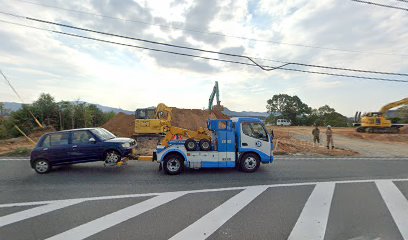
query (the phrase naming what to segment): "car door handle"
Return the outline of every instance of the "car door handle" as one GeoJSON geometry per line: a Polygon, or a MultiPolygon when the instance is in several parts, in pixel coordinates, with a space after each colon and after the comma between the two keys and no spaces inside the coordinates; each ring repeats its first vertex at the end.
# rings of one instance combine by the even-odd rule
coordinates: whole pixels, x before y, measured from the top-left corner
{"type": "Polygon", "coordinates": [[[76,145],[71,146],[74,148],[75,148],[79,147],[76,145]]]}
{"type": "Polygon", "coordinates": [[[41,150],[46,151],[48,150],[48,148],[44,148],[41,150]]]}
{"type": "Polygon", "coordinates": [[[248,146],[248,144],[246,143],[242,143],[242,146],[248,146]]]}

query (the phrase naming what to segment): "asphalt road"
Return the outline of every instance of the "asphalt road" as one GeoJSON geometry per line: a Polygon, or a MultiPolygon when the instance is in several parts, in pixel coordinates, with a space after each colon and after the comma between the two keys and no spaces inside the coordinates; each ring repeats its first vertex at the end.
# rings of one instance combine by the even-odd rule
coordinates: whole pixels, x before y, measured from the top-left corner
{"type": "Polygon", "coordinates": [[[178,176],[168,176],[158,172],[156,164],[147,162],[130,162],[128,166],[108,168],[99,163],[94,163],[55,168],[50,174],[39,175],[30,169],[28,160],[0,160],[0,239],[184,239],[408,239],[408,158],[390,159],[314,159],[278,159],[271,165],[262,165],[257,173],[248,174],[232,170],[189,170],[178,176]]]}

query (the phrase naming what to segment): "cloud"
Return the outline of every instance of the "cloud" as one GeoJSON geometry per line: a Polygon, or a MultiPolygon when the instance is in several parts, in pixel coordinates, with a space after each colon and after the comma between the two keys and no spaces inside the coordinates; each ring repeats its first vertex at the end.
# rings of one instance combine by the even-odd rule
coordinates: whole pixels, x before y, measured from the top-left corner
{"type": "MultiPolygon", "coordinates": [[[[5,11],[113,33],[168,43],[267,59],[383,71],[408,72],[407,54],[408,20],[406,12],[354,3],[330,0],[324,2],[300,0],[278,1],[261,0],[235,1],[204,1],[182,0],[167,1],[153,0],[149,1],[127,0],[120,1],[106,0],[68,1],[58,0],[51,4],[64,8],[93,13],[91,14],[67,11],[14,1],[0,1],[0,8],[5,11]],[[329,50],[321,48],[334,48],[354,51],[379,53],[375,54],[329,50]],[[316,46],[317,48],[300,47],[295,44],[316,46]]],[[[278,70],[266,72],[255,67],[232,64],[155,52],[79,39],[0,23],[0,62],[2,70],[6,72],[25,98],[32,100],[45,90],[60,98],[71,100],[78,98],[89,101],[131,109],[142,106],[152,106],[162,101],[180,107],[200,107],[205,106],[214,81],[220,81],[222,102],[232,109],[261,111],[265,110],[265,103],[273,94],[284,93],[297,94],[313,108],[327,104],[350,116],[358,108],[375,109],[392,99],[406,98],[407,85],[403,84],[371,81],[278,70]],[[169,89],[175,95],[181,95],[193,100],[187,101],[169,96],[169,89]],[[372,100],[361,100],[362,95],[366,96],[372,100]]],[[[248,62],[243,59],[157,45],[81,32],[81,34],[119,42],[209,57],[248,62]]],[[[72,30],[1,16],[4,20],[15,21],[29,25],[72,32],[72,30]]],[[[373,75],[294,66],[289,66],[297,69],[369,76],[373,75]]],[[[8,87],[0,87],[0,100],[15,100],[8,87]]],[[[260,64],[276,66],[276,62],[257,59],[260,64]]],[[[407,79],[403,76],[381,76],[390,78],[407,79]]]]}

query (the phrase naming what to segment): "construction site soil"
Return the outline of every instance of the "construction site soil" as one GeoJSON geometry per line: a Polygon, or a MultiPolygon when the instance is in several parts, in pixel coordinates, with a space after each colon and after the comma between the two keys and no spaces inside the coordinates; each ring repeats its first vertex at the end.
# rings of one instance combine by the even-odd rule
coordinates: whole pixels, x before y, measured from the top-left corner
{"type": "MultiPolygon", "coordinates": [[[[218,111],[212,111],[196,109],[186,109],[172,108],[172,119],[171,124],[174,126],[192,130],[197,130],[201,127],[205,129],[207,126],[207,119],[229,119],[229,117],[218,111]]],[[[102,126],[104,128],[110,131],[118,136],[125,137],[132,137],[134,130],[134,121],[135,119],[133,115],[129,115],[122,113],[118,113],[117,115],[102,126]]]]}
{"type": "MultiPolygon", "coordinates": [[[[408,157],[408,126],[401,128],[400,134],[378,134],[360,133],[356,132],[354,128],[333,128],[334,136],[335,148],[328,150],[325,145],[325,129],[321,127],[321,133],[320,138],[322,142],[318,145],[313,145],[311,131],[312,127],[282,127],[272,126],[267,128],[274,131],[275,154],[322,156],[371,156],[408,157]]],[[[194,109],[185,109],[173,108],[172,115],[172,125],[192,130],[196,130],[201,127],[206,128],[208,119],[227,119],[229,118],[220,111],[214,111],[210,112],[206,110],[194,109]]],[[[132,137],[134,130],[134,116],[122,113],[118,113],[116,116],[102,126],[120,137],[132,137]]],[[[33,149],[33,144],[24,137],[4,140],[0,140],[0,155],[6,155],[22,148],[33,149]]],[[[157,139],[153,138],[139,141],[137,150],[139,155],[151,155],[158,143],[157,139]]],[[[34,141],[38,141],[39,137],[43,134],[54,130],[48,129],[34,132],[29,135],[34,141]]]]}

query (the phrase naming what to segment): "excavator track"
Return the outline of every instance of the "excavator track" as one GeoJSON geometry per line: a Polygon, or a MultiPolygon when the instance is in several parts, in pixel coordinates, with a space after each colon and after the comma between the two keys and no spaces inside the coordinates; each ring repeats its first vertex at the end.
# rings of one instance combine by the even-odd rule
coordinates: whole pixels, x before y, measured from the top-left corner
{"type": "Polygon", "coordinates": [[[368,133],[376,133],[395,134],[399,133],[399,128],[397,127],[390,127],[388,128],[362,128],[363,130],[362,130],[358,128],[357,131],[360,132],[364,132],[364,131],[368,133]]]}

